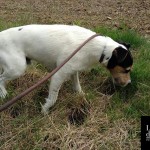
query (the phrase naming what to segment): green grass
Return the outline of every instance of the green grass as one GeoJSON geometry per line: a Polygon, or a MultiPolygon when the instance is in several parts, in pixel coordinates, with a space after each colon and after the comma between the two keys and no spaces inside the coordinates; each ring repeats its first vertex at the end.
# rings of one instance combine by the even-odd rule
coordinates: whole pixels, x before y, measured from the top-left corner
{"type": "Polygon", "coordinates": [[[95,29],[93,30],[101,35],[112,37],[115,40],[121,42],[121,41],[123,42],[130,43],[133,49],[136,48],[142,47],[141,46],[146,44],[146,43],[145,39],[134,31],[126,28],[124,28],[121,30],[109,28],[103,27],[98,27],[95,29]]]}

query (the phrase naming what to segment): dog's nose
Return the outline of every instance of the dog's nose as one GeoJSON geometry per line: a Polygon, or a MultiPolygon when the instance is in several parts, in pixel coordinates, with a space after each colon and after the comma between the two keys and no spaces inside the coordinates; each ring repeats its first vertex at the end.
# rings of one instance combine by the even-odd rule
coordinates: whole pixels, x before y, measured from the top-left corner
{"type": "Polygon", "coordinates": [[[131,83],[131,80],[128,80],[124,82],[119,79],[121,78],[114,78],[114,83],[119,86],[125,87],[127,85],[131,83]]]}

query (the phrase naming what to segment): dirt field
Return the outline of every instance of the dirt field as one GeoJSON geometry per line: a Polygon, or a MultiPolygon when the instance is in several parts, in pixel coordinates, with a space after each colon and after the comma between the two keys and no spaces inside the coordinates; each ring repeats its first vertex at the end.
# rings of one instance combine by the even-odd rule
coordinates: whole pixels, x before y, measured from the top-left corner
{"type": "Polygon", "coordinates": [[[121,0],[114,0],[116,1],[108,0],[52,0],[0,0],[0,20],[3,20],[7,22],[20,22],[24,24],[35,23],[59,23],[70,24],[77,23],[90,28],[97,26],[103,25],[113,27],[120,27],[122,23],[128,27],[128,28],[132,28],[145,35],[150,35],[150,0],[127,0],[129,1],[121,0]]]}

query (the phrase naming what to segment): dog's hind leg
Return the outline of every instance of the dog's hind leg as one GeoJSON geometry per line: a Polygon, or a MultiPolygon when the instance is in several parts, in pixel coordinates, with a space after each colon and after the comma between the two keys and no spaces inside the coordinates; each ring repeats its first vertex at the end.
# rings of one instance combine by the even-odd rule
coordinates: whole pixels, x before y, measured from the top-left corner
{"type": "Polygon", "coordinates": [[[76,92],[80,94],[84,93],[83,92],[80,84],[78,72],[76,72],[76,73],[71,76],[71,77],[73,84],[73,88],[75,91],[76,92]]]}
{"type": "Polygon", "coordinates": [[[4,70],[1,66],[0,71],[0,96],[1,98],[5,98],[5,97],[7,94],[7,92],[5,88],[5,78],[3,74],[4,72],[4,70]]]}
{"type": "Polygon", "coordinates": [[[4,83],[3,78],[0,78],[0,96],[3,100],[7,94],[7,92],[5,88],[5,81],[4,83]]]}
{"type": "Polygon", "coordinates": [[[7,59],[9,60],[7,60],[4,62],[2,62],[6,65],[2,65],[3,71],[1,75],[0,76],[0,96],[2,99],[6,97],[7,92],[5,88],[5,82],[11,80],[15,79],[22,75],[24,72],[26,68],[26,61],[24,57],[17,57],[17,58],[12,56],[8,57],[7,55],[7,59]]]}

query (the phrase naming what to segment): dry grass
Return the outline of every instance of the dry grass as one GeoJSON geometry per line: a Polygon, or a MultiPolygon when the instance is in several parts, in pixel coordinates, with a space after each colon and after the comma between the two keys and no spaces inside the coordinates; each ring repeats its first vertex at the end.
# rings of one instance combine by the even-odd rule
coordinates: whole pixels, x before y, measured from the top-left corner
{"type": "MultiPolygon", "coordinates": [[[[60,92],[59,98],[56,104],[50,111],[50,115],[43,116],[40,111],[40,102],[42,102],[44,97],[48,94],[48,87],[47,83],[41,87],[31,93],[17,103],[11,108],[6,111],[1,113],[1,126],[0,130],[1,135],[0,140],[0,149],[5,150],[18,149],[26,149],[41,150],[52,149],[57,150],[59,149],[64,150],[68,149],[73,150],[80,149],[78,150],[115,149],[117,150],[122,149],[136,149],[136,147],[139,147],[139,140],[137,137],[137,129],[136,120],[132,119],[121,118],[116,120],[111,120],[111,118],[107,115],[106,111],[110,104],[111,99],[113,92],[109,94],[104,94],[110,92],[110,85],[106,77],[99,77],[97,73],[90,80],[91,72],[87,73],[82,73],[81,75],[83,87],[86,92],[86,100],[81,96],[76,95],[72,90],[70,82],[67,82],[62,88],[60,92]],[[76,109],[84,113],[80,113],[79,120],[81,119],[81,123],[77,121],[78,122],[70,122],[69,116],[76,109]],[[102,85],[107,88],[101,92],[102,87],[97,85],[102,85]],[[89,78],[91,84],[86,85],[89,78]],[[87,109],[83,109],[82,104],[84,104],[87,109]],[[84,118],[83,122],[81,118],[84,118]],[[82,115],[85,113],[86,115],[82,115]]],[[[9,89],[11,96],[13,96],[29,87],[44,75],[42,70],[37,69],[31,66],[25,76],[18,79],[9,83],[9,89]],[[17,92],[14,94],[13,92],[17,92]]]]}

